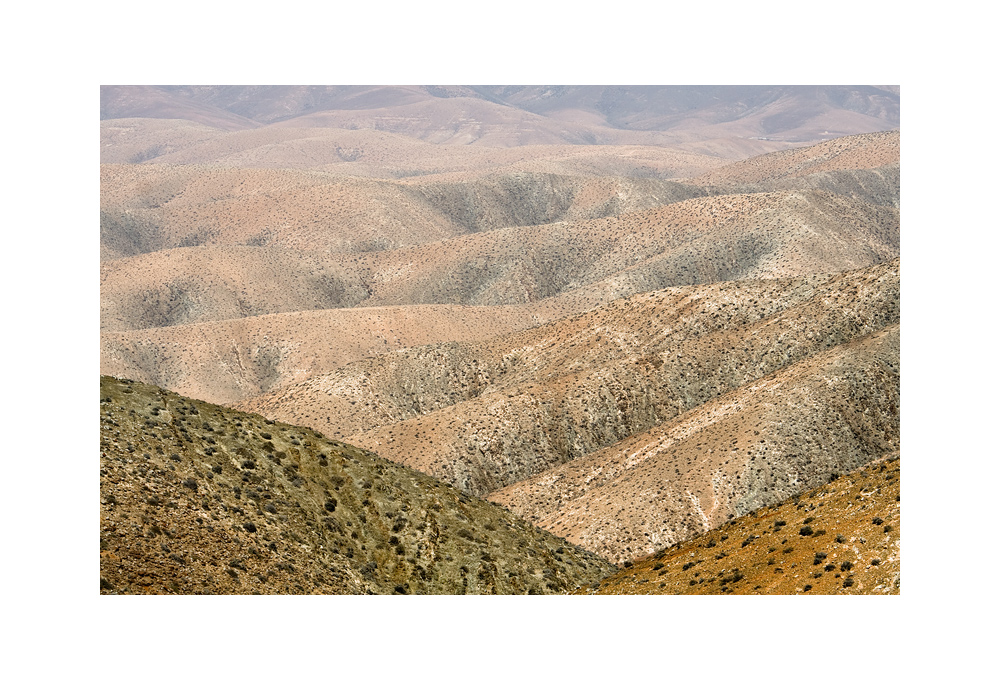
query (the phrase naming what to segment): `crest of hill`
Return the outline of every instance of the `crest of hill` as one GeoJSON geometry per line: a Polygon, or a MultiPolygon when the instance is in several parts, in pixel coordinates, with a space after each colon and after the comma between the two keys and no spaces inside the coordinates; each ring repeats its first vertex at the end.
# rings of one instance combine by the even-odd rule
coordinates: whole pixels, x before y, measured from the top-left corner
{"type": "Polygon", "coordinates": [[[209,168],[189,166],[125,165],[102,165],[102,253],[109,259],[175,248],[202,245],[230,246],[244,245],[344,252],[378,250],[444,239],[464,233],[417,191],[389,182],[349,178],[331,178],[315,173],[287,170],[209,168]]]}
{"type": "Polygon", "coordinates": [[[861,595],[900,594],[900,460],[898,452],[829,483],[778,504],[759,509],[696,538],[662,550],[604,579],[599,585],[582,589],[578,594],[824,594],[861,595]]]}
{"type": "Polygon", "coordinates": [[[101,239],[105,259],[192,245],[256,245],[342,253],[384,250],[442,240],[477,231],[552,222],[559,219],[588,219],[656,206],[705,194],[703,189],[660,179],[600,178],[530,173],[497,173],[470,181],[454,181],[411,185],[390,181],[327,176],[321,173],[287,170],[148,165],[101,165],[101,239]]]}
{"type": "Polygon", "coordinates": [[[807,129],[823,127],[826,134],[830,134],[829,123],[836,119],[862,121],[868,126],[878,125],[899,126],[899,93],[891,89],[862,86],[487,86],[475,88],[478,93],[521,108],[561,120],[583,120],[616,128],[635,130],[672,130],[741,123],[744,136],[759,134],[799,136],[807,129]]]}
{"type": "Polygon", "coordinates": [[[165,88],[154,86],[117,86],[112,85],[100,87],[100,120],[128,118],[182,119],[215,128],[226,130],[234,130],[258,127],[259,123],[213,105],[197,101],[189,97],[179,96],[165,88]]]}
{"type": "Polygon", "coordinates": [[[774,150],[775,143],[744,140],[725,153],[716,148],[707,150],[635,145],[586,146],[559,144],[506,148],[435,144],[394,133],[367,129],[350,130],[331,128],[271,127],[226,132],[181,120],[141,119],[115,119],[101,122],[101,162],[295,169],[320,171],[335,175],[390,179],[439,177],[443,180],[467,179],[500,172],[540,172],[577,175],[670,178],[694,176],[725,164],[726,160],[774,150]]]}
{"type": "Polygon", "coordinates": [[[193,398],[215,403],[235,402],[288,386],[360,359],[405,348],[439,342],[483,340],[539,324],[588,306],[585,300],[568,300],[566,309],[545,302],[527,305],[479,307],[438,305],[323,310],[266,315],[200,324],[191,324],[101,335],[101,373],[154,384],[193,398]]]}
{"type": "Polygon", "coordinates": [[[227,132],[217,128],[182,119],[123,118],[100,122],[101,164],[138,164],[225,136],[227,132]]]}
{"type": "Polygon", "coordinates": [[[773,186],[777,182],[822,173],[841,171],[872,170],[889,166],[898,166],[900,159],[900,134],[898,129],[882,132],[842,137],[807,147],[774,152],[735,162],[695,178],[691,182],[702,186],[739,187],[758,185],[773,186]]]}
{"type": "Polygon", "coordinates": [[[716,528],[726,521],[785,499],[899,449],[899,324],[893,326],[811,356],[711,400],[662,425],[488,495],[489,499],[510,508],[531,522],[620,564],[716,528]]]}
{"type": "Polygon", "coordinates": [[[703,197],[601,219],[504,228],[406,248],[352,255],[327,255],[254,248],[186,248],[112,261],[102,265],[102,330],[124,330],[209,321],[259,314],[337,307],[436,304],[498,305],[532,302],[570,292],[602,289],[605,300],[667,287],[746,278],[805,275],[819,271],[839,271],[872,265],[899,256],[899,211],[891,206],[878,206],[857,198],[812,191],[703,197]]]}
{"type": "MultiPolygon", "coordinates": [[[[503,148],[556,144],[592,144],[598,141],[594,131],[590,126],[554,120],[516,108],[471,97],[431,98],[420,101],[381,108],[342,110],[327,110],[308,114],[274,124],[273,127],[316,127],[350,129],[367,128],[392,132],[436,144],[457,145],[478,145],[503,148]]],[[[613,142],[629,141],[617,139],[613,142]]]]}
{"type": "Polygon", "coordinates": [[[692,408],[809,356],[899,322],[898,261],[864,270],[807,278],[735,282],[654,292],[623,299],[583,314],[481,343],[455,343],[411,349],[350,364],[332,372],[242,403],[242,408],[308,426],[380,452],[384,456],[432,474],[473,493],[484,494],[585,455],[667,421],[692,408]]]}
{"type": "Polygon", "coordinates": [[[594,582],[614,571],[608,562],[531,526],[506,510],[464,494],[436,480],[310,431],[182,397],[150,386],[101,377],[101,592],[110,594],[177,593],[191,594],[528,593],[564,593],[594,582]]]}

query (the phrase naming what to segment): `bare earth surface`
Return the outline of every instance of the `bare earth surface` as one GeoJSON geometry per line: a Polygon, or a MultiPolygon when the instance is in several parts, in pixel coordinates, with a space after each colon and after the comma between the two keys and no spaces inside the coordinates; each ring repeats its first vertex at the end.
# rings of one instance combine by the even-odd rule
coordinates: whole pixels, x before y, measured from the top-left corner
{"type": "Polygon", "coordinates": [[[108,86],[101,89],[101,365],[102,379],[102,592],[898,592],[898,457],[899,447],[900,239],[899,88],[888,86],[619,87],[609,86],[108,86]],[[807,550],[815,552],[819,574],[803,572],[807,550]],[[892,531],[863,526],[873,511],[892,531]],[[613,566],[637,564],[597,586],[613,566]],[[820,531],[793,535],[788,527],[814,524],[820,531]],[[766,527],[761,512],[785,519],[766,527]]]}

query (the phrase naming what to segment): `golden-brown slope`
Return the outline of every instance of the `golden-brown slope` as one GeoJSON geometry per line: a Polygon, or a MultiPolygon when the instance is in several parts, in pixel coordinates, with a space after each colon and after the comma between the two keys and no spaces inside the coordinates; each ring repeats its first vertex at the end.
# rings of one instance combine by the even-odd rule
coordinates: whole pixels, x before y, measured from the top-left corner
{"type": "Polygon", "coordinates": [[[578,594],[900,594],[900,460],[898,452],[829,483],[778,504],[759,509],[700,536],[661,551],[603,580],[599,585],[579,590],[578,594]]]}
{"type": "Polygon", "coordinates": [[[328,593],[494,593],[501,594],[565,592],[595,581],[613,570],[606,561],[535,528],[503,509],[468,496],[433,479],[312,432],[180,396],[150,386],[101,377],[100,479],[101,483],[100,561],[101,593],[267,594],[328,593]]]}
{"type": "Polygon", "coordinates": [[[315,428],[337,438],[348,439],[476,493],[486,493],[601,448],[673,418],[691,408],[806,357],[899,321],[899,261],[863,270],[809,278],[742,281],[661,291],[625,298],[586,313],[483,343],[455,343],[417,348],[349,364],[336,371],[242,403],[242,408],[315,428]]]}
{"type": "Polygon", "coordinates": [[[505,506],[537,525],[620,564],[718,527],[725,521],[807,490],[899,448],[899,324],[886,329],[819,353],[705,403],[664,424],[490,494],[488,498],[505,506]]]}

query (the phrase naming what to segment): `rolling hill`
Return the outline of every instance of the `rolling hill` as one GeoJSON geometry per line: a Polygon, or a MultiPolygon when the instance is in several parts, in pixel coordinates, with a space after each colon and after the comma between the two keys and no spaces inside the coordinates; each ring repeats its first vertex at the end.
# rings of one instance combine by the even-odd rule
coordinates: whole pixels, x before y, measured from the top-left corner
{"type": "Polygon", "coordinates": [[[102,376],[102,592],[323,593],[768,592],[898,592],[898,454],[900,447],[900,88],[843,86],[637,87],[595,86],[208,86],[104,86],[101,91],[101,368],[102,376]],[[893,528],[875,536],[869,512],[893,528]],[[805,549],[814,551],[819,574],[806,571],[805,549]]]}
{"type": "Polygon", "coordinates": [[[662,291],[627,298],[579,315],[480,343],[451,343],[410,349],[355,362],[335,371],[241,403],[242,408],[311,427],[439,477],[473,493],[484,494],[589,453],[671,419],[696,406],[815,354],[899,322],[899,278],[897,261],[869,269],[809,278],[735,282],[662,291]]]}

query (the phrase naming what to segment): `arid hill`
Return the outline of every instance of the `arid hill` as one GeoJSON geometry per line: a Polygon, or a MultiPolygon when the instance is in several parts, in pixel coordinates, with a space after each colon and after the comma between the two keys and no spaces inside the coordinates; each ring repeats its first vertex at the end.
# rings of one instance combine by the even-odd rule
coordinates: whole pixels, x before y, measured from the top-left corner
{"type": "Polygon", "coordinates": [[[479,307],[444,305],[424,305],[324,310],[262,315],[211,323],[189,324],[124,332],[107,332],[101,334],[101,372],[157,385],[211,403],[227,403],[251,398],[265,392],[280,389],[361,359],[406,348],[446,341],[479,341],[543,323],[594,306],[585,299],[573,298],[522,305],[479,307]]]}
{"type": "Polygon", "coordinates": [[[809,188],[862,198],[875,204],[899,206],[899,191],[900,134],[898,130],[845,137],[808,147],[772,153],[733,163],[690,180],[692,184],[727,193],[751,192],[809,188]]]}
{"type": "Polygon", "coordinates": [[[332,372],[242,403],[241,408],[311,427],[439,477],[473,493],[485,494],[595,451],[670,420],[688,410],[817,353],[891,326],[899,321],[899,261],[864,270],[806,278],[745,281],[660,291],[626,298],[576,316],[481,343],[452,343],[410,349],[353,363],[332,372]]]}
{"type": "MultiPolygon", "coordinates": [[[[613,568],[699,539],[899,451],[900,234],[899,89],[894,87],[409,86],[106,86],[101,91],[101,357],[102,381],[102,592],[590,592],[613,568]]],[[[683,561],[674,580],[643,575],[613,587],[702,592],[794,591],[800,560],[761,566],[753,545],[781,527],[749,526],[738,561],[707,572],[699,557],[683,561]]],[[[865,592],[898,591],[898,570],[868,583],[853,566],[824,565],[811,592],[834,586],[865,592]]],[[[872,557],[852,543],[875,540],[857,527],[842,537],[865,558],[898,563],[898,541],[872,557]]],[[[816,544],[815,552],[840,555],[841,548],[816,544]]]]}
{"type": "Polygon", "coordinates": [[[428,243],[485,230],[612,216],[705,195],[702,188],[657,179],[595,178],[535,173],[496,173],[470,181],[445,181],[413,185],[391,181],[335,177],[315,172],[244,168],[106,164],[101,167],[102,260],[188,246],[206,245],[219,246],[246,245],[347,253],[385,250],[428,243]]]}
{"type": "Polygon", "coordinates": [[[563,593],[594,582],[614,571],[607,562],[529,525],[506,510],[461,493],[439,481],[309,431],[183,397],[151,386],[101,377],[101,593],[241,593],[498,593],[563,593]]]}
{"type": "Polygon", "coordinates": [[[812,356],[697,406],[672,420],[600,450],[490,494],[487,498],[506,506],[529,521],[620,564],[719,527],[725,521],[778,502],[899,449],[899,325],[895,325],[812,356]]]}
{"type": "Polygon", "coordinates": [[[889,260],[899,255],[899,209],[823,192],[784,192],[695,198],[600,219],[503,228],[395,250],[349,254],[329,254],[272,247],[232,246],[178,248],[104,262],[101,273],[102,331],[120,331],[312,309],[421,304],[515,305],[591,288],[605,301],[632,294],[669,287],[741,279],[797,276],[858,268],[889,260]]]}
{"type": "Polygon", "coordinates": [[[219,167],[311,170],[337,177],[347,176],[401,180],[412,184],[427,181],[461,181],[498,173],[527,172],[581,176],[602,176],[670,179],[698,175],[732,161],[787,146],[758,141],[743,141],[730,150],[690,150],[673,147],[632,144],[597,145],[549,144],[503,148],[432,143],[389,132],[316,127],[266,127],[249,130],[225,131],[182,120],[163,120],[151,118],[129,118],[101,121],[101,161],[105,164],[140,163],[146,165],[193,165],[219,167]]]}
{"type": "Polygon", "coordinates": [[[900,594],[900,460],[898,454],[869,464],[848,475],[777,504],[748,513],[698,537],[660,551],[604,579],[599,585],[582,589],[578,594],[840,594],[861,595],[900,594]]]}

